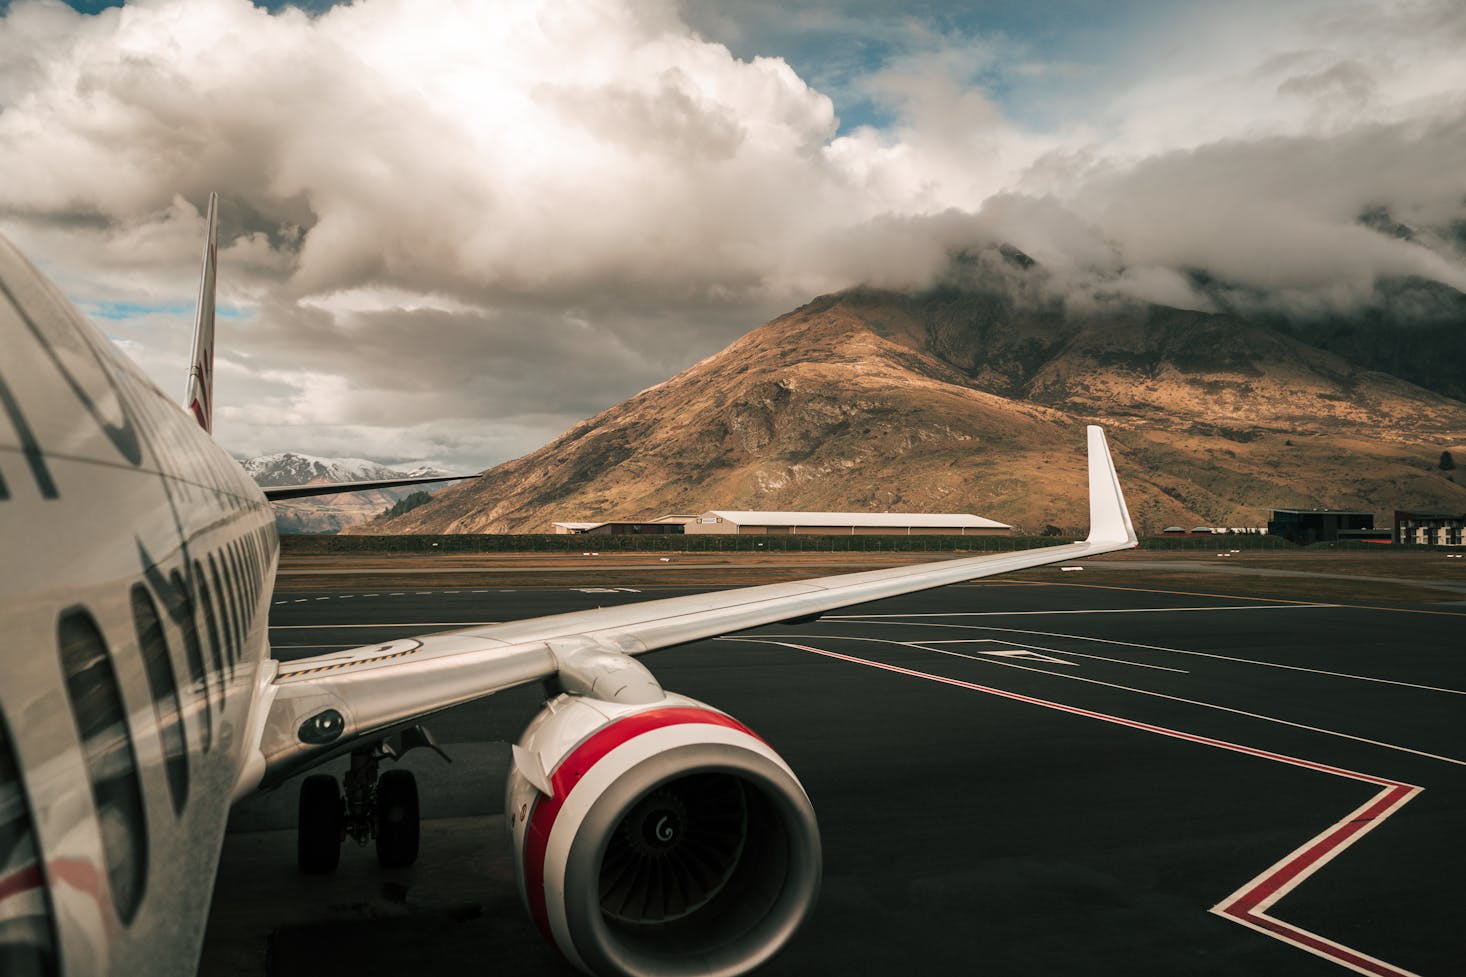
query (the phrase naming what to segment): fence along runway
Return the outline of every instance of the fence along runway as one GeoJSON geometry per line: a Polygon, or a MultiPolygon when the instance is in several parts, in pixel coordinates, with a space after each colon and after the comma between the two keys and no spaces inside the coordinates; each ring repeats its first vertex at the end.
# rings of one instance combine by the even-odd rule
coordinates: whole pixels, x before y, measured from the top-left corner
{"type": "MultiPolygon", "coordinates": [[[[776,627],[657,655],[650,663],[664,684],[736,714],[780,750],[803,778],[822,820],[827,881],[811,925],[764,974],[887,974],[899,969],[1004,974],[1453,974],[1466,957],[1466,940],[1454,922],[1466,874],[1458,841],[1466,822],[1466,749],[1457,730],[1466,681],[1456,648],[1462,615],[997,580],[889,601],[799,627],[776,627]]],[[[507,746],[536,708],[538,690],[523,690],[453,710],[431,725],[458,763],[408,758],[421,777],[426,825],[423,862],[392,876],[392,899],[368,853],[345,852],[342,877],[305,886],[290,872],[294,838],[258,833],[290,826],[293,790],[244,806],[226,846],[209,945],[260,950],[206,955],[204,973],[300,973],[350,926],[370,973],[407,940],[425,965],[512,960],[514,973],[566,973],[518,910],[498,808],[507,746]],[[480,869],[470,881],[454,869],[468,851],[480,869]],[[257,875],[273,860],[268,895],[257,875]],[[268,970],[261,945],[275,932],[268,970]],[[411,939],[415,919],[432,940],[411,939]]],[[[419,631],[671,595],[673,588],[502,588],[280,592],[272,621],[278,657],[301,657],[419,631]]]]}

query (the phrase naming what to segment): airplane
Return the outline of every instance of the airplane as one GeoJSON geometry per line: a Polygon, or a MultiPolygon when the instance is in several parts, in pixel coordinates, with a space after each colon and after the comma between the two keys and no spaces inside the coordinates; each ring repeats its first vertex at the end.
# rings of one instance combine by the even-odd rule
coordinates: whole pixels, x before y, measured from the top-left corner
{"type": "Polygon", "coordinates": [[[505,795],[519,894],[538,928],[572,965],[596,975],[742,974],[767,961],[791,938],[814,906],[822,870],[818,824],[798,776],[758,734],[715,707],[664,690],[640,656],[773,623],[812,620],[837,608],[1136,546],[1136,536],[1103,431],[1088,427],[1090,534],[1084,541],[588,610],[397,639],[287,663],[271,658],[266,617],[280,554],[269,490],[260,489],[212,438],[217,199],[211,196],[189,379],[183,407],[163,393],[4,238],[0,237],[0,607],[0,970],[7,977],[195,972],[230,805],[300,777],[297,861],[304,872],[331,872],[345,838],[374,843],[382,866],[409,865],[419,848],[419,800],[410,771],[380,768],[409,749],[436,746],[422,720],[453,706],[525,684],[544,683],[547,700],[514,747],[505,795]],[[345,783],[311,768],[349,754],[345,783]]]}

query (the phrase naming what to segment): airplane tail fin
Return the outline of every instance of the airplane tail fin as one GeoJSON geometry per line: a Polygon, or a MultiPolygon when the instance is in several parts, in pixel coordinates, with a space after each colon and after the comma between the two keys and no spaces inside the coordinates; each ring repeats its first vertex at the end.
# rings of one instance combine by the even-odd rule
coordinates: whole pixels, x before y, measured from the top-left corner
{"type": "Polygon", "coordinates": [[[210,193],[206,243],[204,253],[194,331],[191,364],[184,401],[185,407],[193,414],[204,431],[212,434],[213,366],[217,251],[217,193],[210,193]]]}
{"type": "Polygon", "coordinates": [[[1136,546],[1137,538],[1118,479],[1103,428],[1090,424],[1087,428],[1090,508],[1090,533],[1087,541],[1096,543],[1125,542],[1132,546],[1136,546]]]}

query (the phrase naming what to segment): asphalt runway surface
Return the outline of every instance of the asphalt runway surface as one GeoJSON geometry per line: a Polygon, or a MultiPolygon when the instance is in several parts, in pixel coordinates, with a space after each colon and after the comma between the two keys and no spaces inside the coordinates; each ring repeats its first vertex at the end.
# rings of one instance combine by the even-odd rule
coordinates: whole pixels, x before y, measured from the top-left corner
{"type": "MultiPolygon", "coordinates": [[[[728,711],[766,738],[799,774],[819,814],[824,846],[824,889],[812,919],[764,975],[935,973],[1003,975],[1454,975],[1466,973],[1466,845],[1466,673],[1461,610],[1367,607],[1126,589],[1105,573],[1102,586],[1026,583],[1019,577],[952,587],[852,609],[810,624],[768,628],[644,658],[664,685],[728,711]]],[[[335,877],[305,879],[294,872],[294,785],[239,806],[226,841],[201,971],[206,976],[457,972],[560,975],[572,973],[543,943],[518,904],[502,814],[502,785],[511,743],[539,706],[541,691],[531,687],[454,709],[428,723],[455,763],[418,751],[403,761],[418,773],[425,821],[420,862],[389,873],[349,843],[335,877]]],[[[505,588],[279,590],[271,615],[277,657],[298,658],[425,631],[687,593],[684,588],[505,588]]]]}

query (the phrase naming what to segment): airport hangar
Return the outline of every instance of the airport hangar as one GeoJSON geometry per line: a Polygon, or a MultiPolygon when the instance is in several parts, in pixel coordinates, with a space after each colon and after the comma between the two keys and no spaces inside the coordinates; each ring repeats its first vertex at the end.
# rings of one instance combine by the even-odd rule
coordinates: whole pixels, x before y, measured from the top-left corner
{"type": "Polygon", "coordinates": [[[556,532],[601,535],[707,534],[756,535],[1008,535],[1013,531],[1011,526],[971,514],[960,514],[760,511],[750,510],[711,510],[697,516],[668,516],[645,522],[558,522],[553,524],[556,532]]]}

